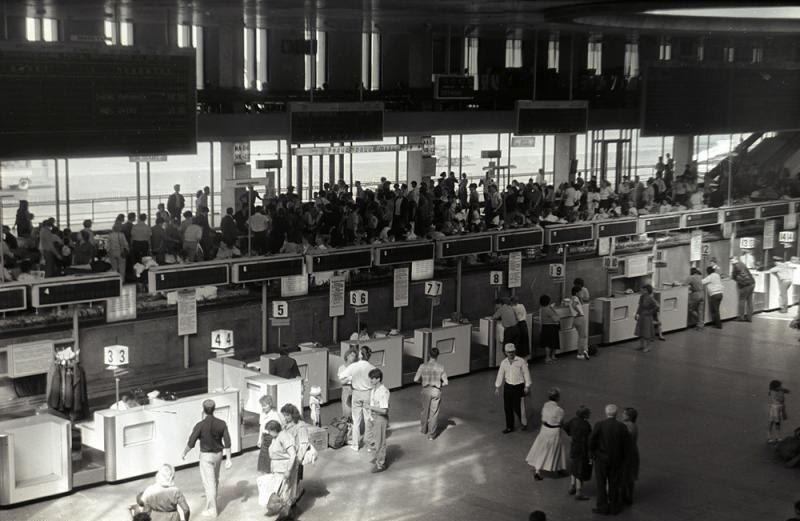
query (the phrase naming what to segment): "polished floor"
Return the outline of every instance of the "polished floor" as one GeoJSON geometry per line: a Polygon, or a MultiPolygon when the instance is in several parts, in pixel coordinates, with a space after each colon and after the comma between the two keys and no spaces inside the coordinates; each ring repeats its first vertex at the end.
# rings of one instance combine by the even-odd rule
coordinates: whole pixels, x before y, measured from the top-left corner
{"type": "MultiPolygon", "coordinates": [[[[798,334],[788,328],[789,315],[758,314],[752,323],[726,322],[722,330],[684,331],[671,334],[650,353],[638,353],[633,342],[605,348],[589,362],[566,357],[553,366],[535,365],[532,372],[534,383],[529,412],[535,418],[550,386],[560,387],[568,417],[583,403],[593,409],[592,421],[599,419],[606,402],[639,409],[641,472],[635,505],[617,518],[641,521],[742,520],[781,520],[791,517],[793,501],[800,499],[797,487],[800,470],[781,467],[766,444],[767,390],[771,378],[798,392],[787,397],[789,419],[783,433],[790,432],[800,408],[800,377],[795,371],[800,362],[798,334]]],[[[594,501],[578,502],[567,495],[568,478],[535,482],[524,460],[537,430],[503,435],[502,401],[493,394],[494,372],[486,371],[452,380],[444,394],[442,423],[447,428],[433,443],[418,433],[417,419],[418,388],[410,387],[392,393],[391,412],[392,427],[388,445],[389,469],[381,474],[371,475],[367,452],[325,450],[316,465],[306,471],[306,491],[294,516],[300,520],[450,521],[457,520],[524,520],[533,509],[545,510],[549,520],[580,520],[600,518],[590,512],[594,501]]],[[[66,520],[97,521],[129,519],[126,507],[150,479],[81,490],[70,495],[0,512],[0,520],[66,520]]],[[[234,458],[234,469],[222,473],[220,521],[262,520],[255,484],[256,452],[249,452],[234,458]]],[[[187,496],[193,512],[199,514],[202,502],[198,469],[191,467],[178,472],[177,482],[187,496]]],[[[323,409],[323,420],[328,420],[340,411],[338,402],[323,409]]],[[[594,496],[594,484],[585,491],[594,496]]],[[[181,451],[181,440],[177,440],[175,450],[181,451]]]]}

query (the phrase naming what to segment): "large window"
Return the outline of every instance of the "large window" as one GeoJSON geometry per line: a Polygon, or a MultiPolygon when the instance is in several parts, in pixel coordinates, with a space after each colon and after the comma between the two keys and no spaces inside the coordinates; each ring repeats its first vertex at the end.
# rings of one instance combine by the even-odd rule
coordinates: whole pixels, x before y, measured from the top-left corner
{"type": "Polygon", "coordinates": [[[548,42],[547,68],[559,72],[560,52],[560,35],[557,31],[550,34],[548,42]]]}
{"type": "Polygon", "coordinates": [[[362,83],[365,89],[374,91],[381,89],[381,37],[379,33],[373,32],[364,32],[362,35],[362,51],[361,55],[362,59],[362,83]]]}
{"type": "Polygon", "coordinates": [[[58,29],[58,21],[52,18],[36,17],[26,17],[26,39],[29,41],[42,42],[54,42],[59,40],[58,29]]]}
{"type": "Polygon", "coordinates": [[[124,21],[104,20],[104,40],[107,45],[112,45],[131,46],[134,44],[133,37],[134,35],[132,22],[124,21]]]}
{"type": "Polygon", "coordinates": [[[631,42],[625,44],[624,67],[624,74],[626,78],[639,77],[639,55],[638,42],[631,42]]]}
{"type": "Polygon", "coordinates": [[[522,41],[518,39],[506,39],[505,62],[505,68],[518,68],[522,67],[522,41]]]}
{"type": "Polygon", "coordinates": [[[464,58],[465,74],[474,76],[474,85],[475,91],[479,89],[478,53],[478,38],[472,37],[465,37],[464,44],[464,58]]]}
{"type": "Polygon", "coordinates": [[[305,30],[305,37],[306,41],[310,42],[310,53],[306,53],[304,60],[304,89],[309,91],[312,87],[320,89],[327,81],[327,64],[326,33],[322,31],[305,30]]]}
{"type": "Polygon", "coordinates": [[[587,70],[593,70],[595,75],[599,75],[602,74],[602,42],[599,37],[593,36],[589,40],[587,52],[587,70]]]}
{"type": "Polygon", "coordinates": [[[659,40],[659,61],[671,61],[672,55],[672,44],[670,38],[661,36],[659,40]]]}
{"type": "Polygon", "coordinates": [[[202,26],[187,24],[179,24],[177,27],[177,43],[179,48],[194,48],[196,57],[196,85],[198,89],[202,89],[204,85],[203,44],[203,30],[202,26]]]}

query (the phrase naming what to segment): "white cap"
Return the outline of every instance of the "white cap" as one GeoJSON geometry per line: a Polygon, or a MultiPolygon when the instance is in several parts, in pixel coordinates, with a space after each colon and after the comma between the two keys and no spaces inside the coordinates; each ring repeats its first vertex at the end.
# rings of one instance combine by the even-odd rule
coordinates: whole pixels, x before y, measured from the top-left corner
{"type": "Polygon", "coordinates": [[[506,343],[504,347],[504,351],[507,352],[516,351],[515,345],[512,343],[506,343]]]}
{"type": "Polygon", "coordinates": [[[320,396],[321,394],[321,388],[318,386],[312,386],[310,389],[310,395],[315,396],[320,396]]]}

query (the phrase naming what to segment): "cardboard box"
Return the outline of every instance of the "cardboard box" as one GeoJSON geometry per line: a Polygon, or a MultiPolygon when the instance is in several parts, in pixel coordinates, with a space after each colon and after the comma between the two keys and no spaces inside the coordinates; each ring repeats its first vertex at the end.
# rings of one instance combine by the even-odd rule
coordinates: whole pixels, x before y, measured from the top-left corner
{"type": "Polygon", "coordinates": [[[319,452],[328,449],[328,432],[323,428],[312,426],[308,427],[309,438],[310,444],[319,452]]]}

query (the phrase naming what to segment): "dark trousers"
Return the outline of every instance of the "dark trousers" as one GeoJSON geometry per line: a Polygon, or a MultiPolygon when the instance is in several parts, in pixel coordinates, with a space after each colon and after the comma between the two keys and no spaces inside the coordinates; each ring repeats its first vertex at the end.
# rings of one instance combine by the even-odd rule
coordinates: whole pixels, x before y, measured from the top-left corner
{"type": "Polygon", "coordinates": [[[521,419],[521,400],[524,395],[524,384],[513,385],[506,383],[504,385],[504,409],[507,429],[513,429],[515,424],[514,416],[515,415],[521,419]]]}
{"type": "Polygon", "coordinates": [[[131,251],[132,259],[134,264],[141,262],[142,258],[148,255],[150,247],[149,241],[132,241],[131,246],[131,251]]]}
{"type": "Polygon", "coordinates": [[[635,480],[631,478],[623,479],[620,488],[620,499],[624,504],[629,505],[633,505],[633,499],[635,484],[635,480]]]}
{"type": "Polygon", "coordinates": [[[754,284],[750,284],[738,288],[739,308],[738,310],[740,319],[751,319],[753,312],[753,300],[754,284]]]}
{"type": "Polygon", "coordinates": [[[611,465],[609,461],[602,459],[595,459],[595,468],[597,487],[597,509],[607,512],[618,512],[621,508],[621,470],[618,465],[611,465]]]}
{"type": "Polygon", "coordinates": [[[518,325],[513,326],[504,328],[503,345],[499,347],[504,350],[504,346],[509,343],[513,344],[519,355],[523,356],[519,351],[519,331],[518,325]]]}
{"type": "Polygon", "coordinates": [[[516,342],[517,351],[517,355],[524,358],[530,354],[530,344],[527,323],[526,321],[520,321],[517,326],[518,332],[518,339],[516,342]]]}
{"type": "Polygon", "coordinates": [[[716,328],[722,328],[720,313],[719,310],[723,296],[722,292],[718,294],[708,296],[708,302],[711,316],[711,320],[716,328]]]}

